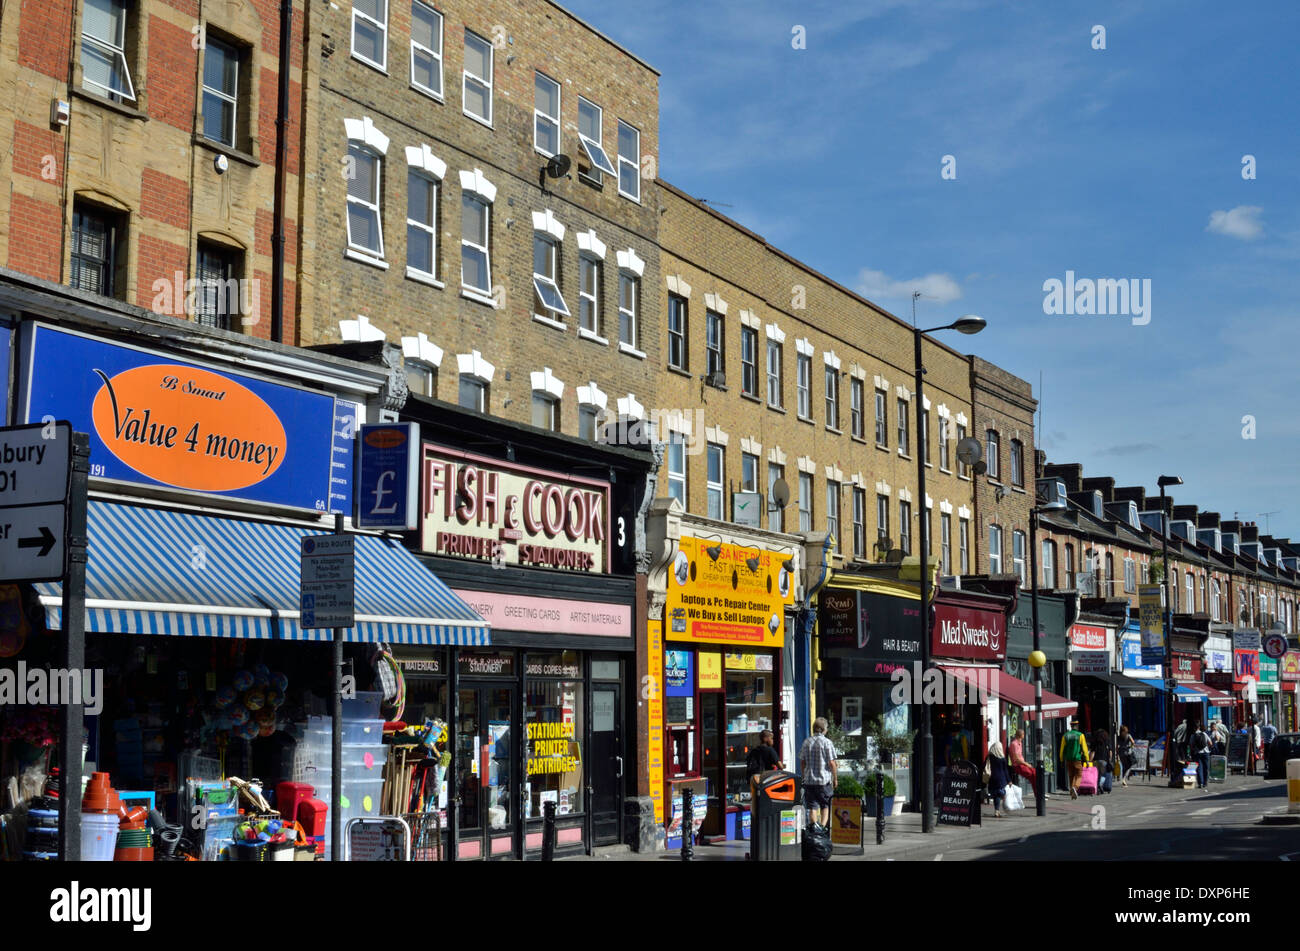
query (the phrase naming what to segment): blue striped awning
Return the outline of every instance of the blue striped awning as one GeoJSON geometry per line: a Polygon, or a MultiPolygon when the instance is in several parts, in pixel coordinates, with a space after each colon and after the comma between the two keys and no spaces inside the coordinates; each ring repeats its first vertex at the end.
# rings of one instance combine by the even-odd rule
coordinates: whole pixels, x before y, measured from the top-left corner
{"type": "MultiPolygon", "coordinates": [[[[301,527],[111,503],[93,500],[89,503],[86,630],[93,632],[323,641],[333,640],[331,629],[305,629],[299,626],[300,538],[322,532],[301,527]]],[[[346,641],[428,645],[482,646],[490,644],[488,624],[401,544],[391,539],[361,534],[355,535],[355,627],[345,630],[346,641]]],[[[37,584],[49,629],[61,629],[61,584],[37,584]]]]}

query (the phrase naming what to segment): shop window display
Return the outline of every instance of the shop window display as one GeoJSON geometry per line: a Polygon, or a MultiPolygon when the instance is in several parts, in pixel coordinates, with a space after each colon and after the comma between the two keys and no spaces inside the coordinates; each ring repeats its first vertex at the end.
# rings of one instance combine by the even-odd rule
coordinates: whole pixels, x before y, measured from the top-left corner
{"type": "MultiPolygon", "coordinates": [[[[557,817],[584,812],[584,764],[581,745],[584,728],[584,705],[582,681],[537,679],[526,680],[525,717],[527,775],[525,781],[527,818],[542,818],[545,801],[555,801],[557,817]]],[[[529,671],[534,669],[535,657],[529,654],[529,671]]],[[[579,670],[575,659],[572,666],[579,670]]],[[[565,652],[566,657],[575,652],[565,652]]]]}
{"type": "Polygon", "coordinates": [[[746,760],[750,749],[759,744],[762,730],[775,729],[776,674],[771,654],[728,654],[725,658],[725,749],[726,793],[729,800],[748,801],[749,785],[746,773],[746,760]]]}

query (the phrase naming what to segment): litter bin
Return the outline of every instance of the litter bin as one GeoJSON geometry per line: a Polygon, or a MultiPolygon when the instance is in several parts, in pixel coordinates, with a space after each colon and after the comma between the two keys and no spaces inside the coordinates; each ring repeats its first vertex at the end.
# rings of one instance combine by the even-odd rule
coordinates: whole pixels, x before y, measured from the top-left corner
{"type": "Polygon", "coordinates": [[[778,769],[762,774],[756,781],[755,800],[753,806],[751,857],[756,861],[801,861],[800,839],[802,830],[797,809],[800,803],[801,779],[795,774],[778,769]]]}

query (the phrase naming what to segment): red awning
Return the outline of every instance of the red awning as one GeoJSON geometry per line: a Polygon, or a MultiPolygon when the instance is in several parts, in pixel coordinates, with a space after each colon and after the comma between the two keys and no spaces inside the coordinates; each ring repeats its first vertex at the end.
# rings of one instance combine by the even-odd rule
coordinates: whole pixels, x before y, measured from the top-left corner
{"type": "Polygon", "coordinates": [[[1185,686],[1202,693],[1206,695],[1208,702],[1211,706],[1221,707],[1234,705],[1235,700],[1233,696],[1229,694],[1208,686],[1202,682],[1190,681],[1181,682],[1181,686],[1185,686]]]}
{"type": "MultiPolygon", "coordinates": [[[[945,673],[977,689],[984,689],[999,699],[1022,708],[1027,715],[1036,715],[1034,686],[1010,675],[998,668],[961,666],[940,664],[945,673]]],[[[1048,719],[1071,716],[1077,711],[1078,703],[1044,689],[1043,694],[1043,718],[1048,719]]]]}

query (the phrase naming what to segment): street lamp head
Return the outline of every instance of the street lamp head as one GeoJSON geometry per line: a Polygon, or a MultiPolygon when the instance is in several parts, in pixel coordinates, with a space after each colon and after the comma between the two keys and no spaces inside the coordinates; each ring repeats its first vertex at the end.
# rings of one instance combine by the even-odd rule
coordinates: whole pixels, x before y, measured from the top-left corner
{"type": "Polygon", "coordinates": [[[1180,476],[1165,476],[1163,475],[1158,478],[1157,486],[1162,488],[1167,486],[1180,485],[1184,484],[1180,476]]]}
{"type": "Polygon", "coordinates": [[[951,328],[968,335],[975,334],[983,330],[987,326],[987,321],[982,317],[975,315],[964,315],[951,325],[951,328]]]}

